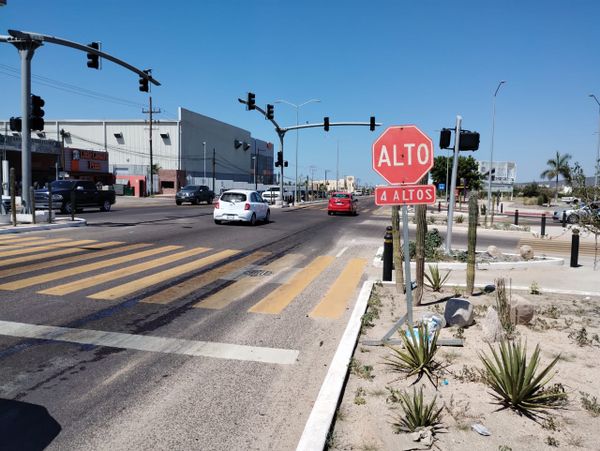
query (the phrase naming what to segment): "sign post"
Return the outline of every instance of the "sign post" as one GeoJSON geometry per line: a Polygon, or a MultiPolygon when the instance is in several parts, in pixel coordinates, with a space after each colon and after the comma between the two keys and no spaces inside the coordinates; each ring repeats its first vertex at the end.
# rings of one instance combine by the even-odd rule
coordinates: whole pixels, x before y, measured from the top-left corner
{"type": "Polygon", "coordinates": [[[391,185],[375,187],[375,204],[380,205],[402,205],[403,237],[407,311],[406,316],[401,318],[381,341],[387,341],[400,325],[406,321],[412,328],[412,286],[410,262],[408,227],[408,205],[435,204],[436,200],[436,191],[434,185],[416,185],[433,167],[433,157],[434,149],[432,140],[414,125],[391,126],[373,143],[372,154],[373,169],[391,185]]]}

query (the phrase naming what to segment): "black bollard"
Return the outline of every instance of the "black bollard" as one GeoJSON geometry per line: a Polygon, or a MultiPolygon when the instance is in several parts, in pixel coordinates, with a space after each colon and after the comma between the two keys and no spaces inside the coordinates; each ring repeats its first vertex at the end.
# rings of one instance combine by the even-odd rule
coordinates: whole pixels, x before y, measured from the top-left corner
{"type": "Polygon", "coordinates": [[[383,281],[392,281],[393,254],[393,244],[392,227],[388,225],[384,238],[383,266],[383,281]]]}
{"type": "Polygon", "coordinates": [[[442,201],[438,202],[438,212],[441,212],[441,202],[442,201]]]}
{"type": "Polygon", "coordinates": [[[75,217],[76,205],[75,191],[74,190],[70,192],[70,197],[71,217],[71,221],[74,221],[75,217]]]}
{"type": "Polygon", "coordinates": [[[48,223],[51,224],[52,222],[53,205],[52,200],[52,195],[53,197],[51,182],[48,182],[48,223]]]}
{"type": "Polygon", "coordinates": [[[29,187],[31,208],[32,222],[32,224],[36,224],[35,207],[35,191],[33,187],[29,187]]]}
{"type": "Polygon", "coordinates": [[[500,203],[500,213],[503,213],[503,203],[500,203]]]}
{"type": "Polygon", "coordinates": [[[546,229],[546,216],[544,212],[541,217],[541,235],[542,237],[546,235],[545,231],[546,229]]]}
{"type": "Polygon", "coordinates": [[[571,248],[571,252],[570,267],[571,267],[575,268],[579,266],[578,264],[579,242],[579,230],[575,228],[573,230],[571,248]]]}
{"type": "Polygon", "coordinates": [[[518,226],[519,215],[519,211],[520,210],[516,209],[514,215],[514,225],[517,225],[518,226]]]}
{"type": "Polygon", "coordinates": [[[562,227],[565,228],[566,226],[567,219],[566,212],[567,211],[563,211],[562,218],[562,227]]]}

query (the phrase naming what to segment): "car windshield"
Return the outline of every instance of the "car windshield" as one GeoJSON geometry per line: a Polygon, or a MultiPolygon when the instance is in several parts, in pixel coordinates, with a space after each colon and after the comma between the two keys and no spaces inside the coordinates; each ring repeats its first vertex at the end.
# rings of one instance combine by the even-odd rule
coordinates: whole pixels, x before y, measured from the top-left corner
{"type": "Polygon", "coordinates": [[[73,181],[62,180],[52,181],[51,186],[52,190],[68,189],[72,189],[73,187],[75,182],[73,181]]]}
{"type": "Polygon", "coordinates": [[[221,197],[220,200],[227,202],[242,202],[246,201],[246,195],[243,193],[229,193],[225,192],[221,197]]]}
{"type": "Polygon", "coordinates": [[[347,194],[342,193],[338,193],[331,196],[334,198],[347,198],[350,196],[347,194]]]}
{"type": "Polygon", "coordinates": [[[198,186],[190,185],[188,186],[184,186],[186,187],[182,188],[182,191],[196,191],[198,188],[198,186]]]}

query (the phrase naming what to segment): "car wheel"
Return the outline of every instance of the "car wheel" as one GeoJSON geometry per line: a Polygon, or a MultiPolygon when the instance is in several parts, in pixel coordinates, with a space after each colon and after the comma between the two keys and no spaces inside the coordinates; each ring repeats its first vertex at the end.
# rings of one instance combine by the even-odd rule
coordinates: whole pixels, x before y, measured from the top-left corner
{"type": "Polygon", "coordinates": [[[209,205],[213,204],[213,200],[214,200],[211,196],[207,201],[207,205],[209,205]]]}
{"type": "Polygon", "coordinates": [[[264,224],[268,224],[270,221],[270,210],[268,209],[265,216],[264,220],[264,224]]]}
{"type": "Polygon", "coordinates": [[[578,215],[572,214],[568,216],[567,221],[570,224],[575,224],[579,222],[579,218],[578,215]]]}
{"type": "Polygon", "coordinates": [[[194,205],[198,205],[199,203],[197,198],[193,198],[195,199],[192,199],[191,204],[194,205]]]}
{"type": "Polygon", "coordinates": [[[110,211],[111,207],[111,205],[110,201],[107,200],[106,199],[100,208],[101,211],[106,212],[110,211]]]}
{"type": "Polygon", "coordinates": [[[178,206],[182,205],[182,202],[180,201],[176,201],[176,205],[178,205],[178,206]]]}
{"type": "Polygon", "coordinates": [[[332,216],[331,215],[334,213],[332,211],[328,211],[328,215],[332,216]]]}
{"type": "Polygon", "coordinates": [[[215,219],[214,222],[214,223],[218,225],[222,224],[222,221],[220,220],[215,219]]]}
{"type": "Polygon", "coordinates": [[[255,226],[256,224],[256,215],[257,214],[253,213],[250,219],[249,223],[251,226],[255,226]]]}

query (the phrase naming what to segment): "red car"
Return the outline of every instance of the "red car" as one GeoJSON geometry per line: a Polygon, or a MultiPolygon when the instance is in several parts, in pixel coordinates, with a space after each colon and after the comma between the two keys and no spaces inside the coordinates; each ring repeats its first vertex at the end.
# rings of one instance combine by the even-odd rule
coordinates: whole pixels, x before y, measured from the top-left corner
{"type": "Polygon", "coordinates": [[[330,197],[328,205],[328,214],[332,215],[339,212],[342,213],[347,213],[353,215],[357,215],[357,201],[352,194],[345,192],[333,192],[330,197]]]}

